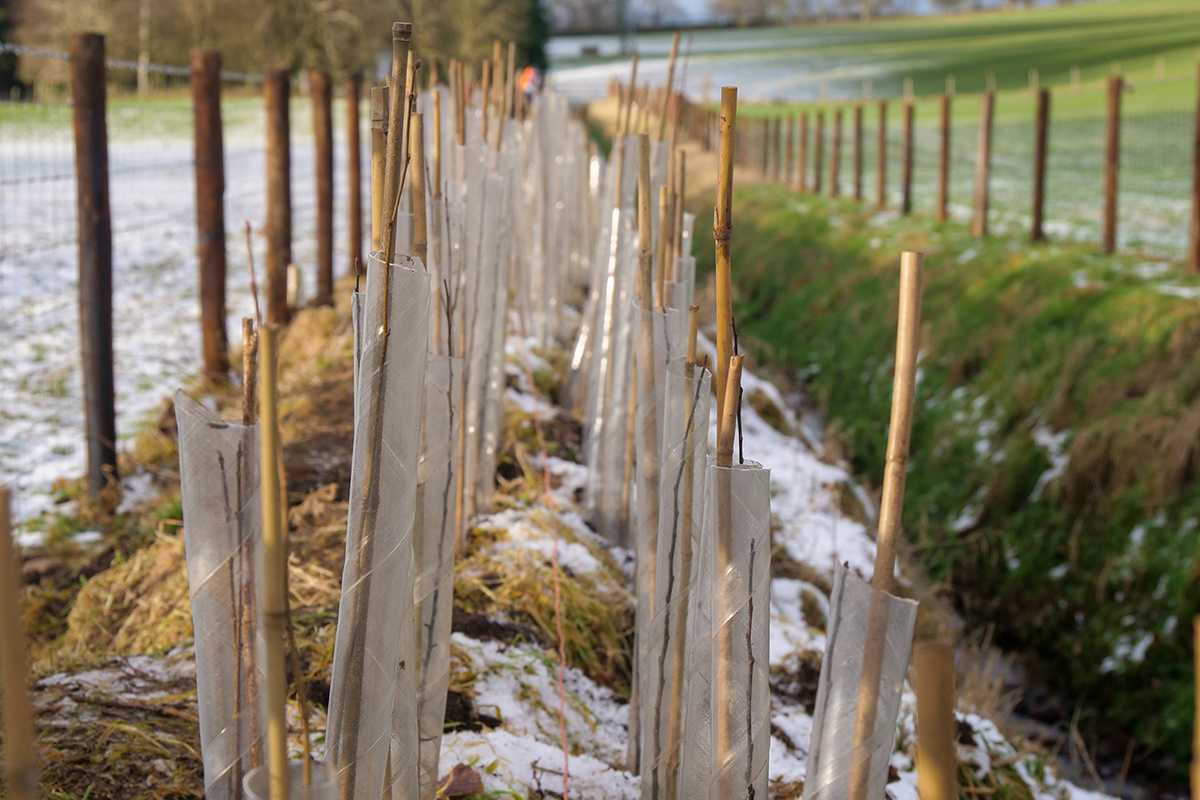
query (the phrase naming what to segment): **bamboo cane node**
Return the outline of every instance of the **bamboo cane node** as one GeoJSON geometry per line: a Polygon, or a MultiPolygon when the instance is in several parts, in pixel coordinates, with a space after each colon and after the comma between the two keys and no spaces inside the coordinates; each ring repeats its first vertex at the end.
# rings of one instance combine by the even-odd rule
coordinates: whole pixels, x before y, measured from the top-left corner
{"type": "Polygon", "coordinates": [[[723,224],[714,223],[713,232],[714,240],[719,243],[727,242],[731,241],[732,229],[732,222],[723,224]]]}

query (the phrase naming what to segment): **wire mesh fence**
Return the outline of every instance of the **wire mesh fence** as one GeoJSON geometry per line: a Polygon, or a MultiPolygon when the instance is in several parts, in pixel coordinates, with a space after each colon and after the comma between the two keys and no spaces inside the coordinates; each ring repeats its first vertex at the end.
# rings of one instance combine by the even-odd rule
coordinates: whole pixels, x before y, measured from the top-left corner
{"type": "MultiPolygon", "coordinates": [[[[49,506],[52,481],[81,474],[86,456],[79,323],[75,155],[70,102],[0,99],[0,481],[17,486],[17,518],[27,518],[49,506]]],[[[133,436],[176,386],[186,385],[202,371],[192,100],[182,79],[184,86],[140,96],[117,95],[110,80],[107,116],[113,263],[114,369],[119,440],[133,436]]],[[[252,225],[251,245],[263,280],[266,181],[265,110],[252,76],[234,75],[227,83],[221,106],[224,138],[228,332],[232,346],[240,347],[240,318],[254,313],[244,221],[252,225]]],[[[301,275],[300,300],[314,290],[316,186],[312,109],[305,85],[296,85],[290,106],[293,256],[301,275]]],[[[348,201],[344,129],[335,130],[335,209],[345,209],[348,201]]],[[[345,214],[335,213],[335,269],[347,269],[350,238],[345,214]]],[[[334,100],[334,120],[346,120],[345,98],[334,100]]],[[[138,66],[109,63],[110,75],[138,66]]]]}
{"type": "MultiPolygon", "coordinates": [[[[1176,75],[1126,81],[1122,97],[1117,195],[1117,250],[1165,259],[1182,259],[1187,251],[1191,210],[1193,149],[1197,89],[1195,76],[1176,75]]],[[[1045,179],[1044,228],[1050,240],[1101,241],[1103,221],[1107,92],[1102,82],[1053,90],[1051,95],[1045,179]]],[[[1037,93],[1033,88],[996,94],[991,141],[988,224],[991,233],[1028,237],[1032,222],[1037,93]]],[[[829,195],[833,171],[836,109],[842,109],[841,148],[837,150],[839,195],[853,196],[855,165],[854,108],[862,108],[861,168],[864,203],[876,199],[880,103],[877,99],[809,105],[787,114],[806,112],[809,119],[807,181],[810,192],[821,175],[820,193],[829,195]]],[[[886,207],[900,210],[903,198],[904,106],[911,102],[914,116],[911,191],[912,213],[933,215],[937,209],[940,177],[941,98],[891,98],[886,105],[886,207]]],[[[951,102],[947,216],[952,220],[969,221],[972,217],[982,95],[954,95],[951,102]]],[[[761,168],[764,145],[775,148],[760,119],[748,114],[738,127],[747,166],[761,168]]],[[[799,152],[799,125],[792,146],[799,152]]]]}

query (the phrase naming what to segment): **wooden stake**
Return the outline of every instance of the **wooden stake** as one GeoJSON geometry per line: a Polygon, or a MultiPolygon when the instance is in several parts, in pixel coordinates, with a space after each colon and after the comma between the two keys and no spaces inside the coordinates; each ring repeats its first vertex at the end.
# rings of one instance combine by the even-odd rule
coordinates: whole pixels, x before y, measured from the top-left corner
{"type": "MultiPolygon", "coordinates": [[[[387,146],[389,109],[388,89],[384,87],[372,87],[370,91],[371,113],[371,205],[372,251],[379,251],[381,247],[385,167],[387,146]]],[[[365,264],[359,270],[365,274],[365,264]]]]}
{"type": "MultiPolygon", "coordinates": [[[[720,128],[717,193],[713,232],[715,245],[717,340],[717,387],[725,387],[728,379],[729,361],[733,354],[731,257],[733,162],[736,133],[737,87],[722,87],[721,99],[720,128]]],[[[724,394],[718,391],[718,441],[723,430],[724,410],[724,394]]]]}
{"type": "Polygon", "coordinates": [[[862,192],[863,142],[863,109],[861,105],[855,105],[854,110],[853,133],[853,196],[856,201],[861,201],[863,196],[862,192]]]}
{"type": "Polygon", "coordinates": [[[807,112],[802,112],[800,118],[798,161],[798,168],[796,178],[796,190],[804,193],[807,189],[809,118],[807,112]]]}
{"type": "Polygon", "coordinates": [[[1040,89],[1038,95],[1035,128],[1033,198],[1031,240],[1035,242],[1044,241],[1043,223],[1045,191],[1045,178],[1050,100],[1049,89],[1040,89]]]}
{"type": "Polygon", "coordinates": [[[267,123],[267,314],[269,323],[283,325],[290,320],[287,292],[287,270],[292,261],[292,224],[291,205],[289,104],[290,96],[290,73],[286,70],[271,69],[264,72],[263,88],[265,96],[267,123]]]}
{"type": "Polygon", "coordinates": [[[1123,91],[1123,79],[1119,74],[1109,77],[1108,84],[1105,148],[1104,201],[1103,217],[1102,248],[1104,253],[1110,254],[1115,252],[1117,220],[1117,200],[1119,165],[1120,139],[1121,96],[1123,91]]]}
{"type": "Polygon", "coordinates": [[[668,106],[673,88],[673,81],[676,61],[681,34],[677,30],[673,36],[668,65],[668,70],[664,95],[660,110],[657,140],[660,141],[664,138],[667,119],[668,106]]]}
{"type": "Polygon", "coordinates": [[[816,116],[815,133],[814,164],[813,162],[814,177],[813,190],[818,195],[822,192],[824,165],[824,111],[818,111],[816,116]]]}
{"type": "Polygon", "coordinates": [[[456,108],[456,141],[458,146],[465,146],[466,140],[466,131],[465,116],[467,103],[464,67],[461,62],[457,62],[456,94],[455,98],[456,108]]]}
{"type": "Polygon", "coordinates": [[[516,76],[515,72],[516,66],[516,41],[510,41],[508,45],[506,78],[504,100],[504,111],[503,115],[505,119],[515,117],[516,76]]]}
{"type": "Polygon", "coordinates": [[[313,69],[309,74],[310,90],[313,107],[313,125],[316,156],[315,161],[317,223],[316,227],[317,247],[317,289],[313,300],[316,305],[333,305],[333,186],[334,164],[333,146],[332,89],[329,73],[313,69]]]}
{"type": "Polygon", "coordinates": [[[972,234],[977,237],[985,237],[988,233],[990,163],[994,101],[994,94],[989,91],[980,96],[980,117],[976,155],[972,234]]]}
{"type": "Polygon", "coordinates": [[[910,101],[904,105],[904,111],[902,177],[902,213],[906,215],[912,212],[912,187],[914,136],[914,121],[915,103],[910,101]]]}
{"type": "Polygon", "coordinates": [[[876,177],[877,188],[876,195],[876,207],[882,210],[886,205],[887,152],[887,134],[886,130],[887,100],[880,100],[878,107],[878,121],[876,148],[877,148],[876,177]]]}
{"type": "Polygon", "coordinates": [[[948,218],[948,198],[950,163],[951,109],[951,98],[949,94],[942,94],[940,100],[940,122],[941,130],[939,154],[938,193],[937,218],[938,222],[945,222],[948,218]]]}
{"type": "Polygon", "coordinates": [[[784,163],[782,181],[785,185],[791,185],[794,179],[794,160],[795,154],[796,114],[789,114],[787,118],[787,122],[785,134],[785,148],[784,163]]]}
{"type": "Polygon", "coordinates": [[[268,727],[267,734],[267,749],[270,784],[270,800],[286,800],[288,795],[286,699],[288,687],[285,664],[284,640],[286,633],[286,551],[283,538],[279,454],[276,347],[278,328],[271,324],[261,329],[260,350],[259,392],[261,404],[260,449],[260,471],[265,581],[263,610],[265,631],[268,727]]]}
{"type": "Polygon", "coordinates": [[[830,169],[830,180],[829,193],[830,197],[838,197],[840,189],[840,171],[842,136],[842,121],[843,111],[840,107],[834,111],[834,122],[830,169]]]}
{"type": "Polygon", "coordinates": [[[957,725],[954,712],[955,692],[954,647],[946,643],[927,643],[915,646],[913,653],[917,707],[916,723],[917,735],[916,765],[918,776],[918,789],[920,800],[958,800],[956,739],[957,725]]]}
{"type": "Polygon", "coordinates": [[[15,800],[34,800],[40,796],[38,766],[34,748],[35,736],[32,711],[28,688],[29,668],[23,619],[24,597],[23,584],[11,536],[9,488],[0,486],[0,590],[6,596],[0,597],[0,696],[3,726],[3,773],[6,796],[15,800]]]}
{"type": "MultiPolygon", "coordinates": [[[[857,700],[853,747],[858,750],[872,734],[875,727],[888,615],[887,595],[892,589],[910,441],[920,323],[922,254],[905,250],[901,256],[897,345],[891,412],[872,587],[876,589],[869,608],[864,662],[857,700]]],[[[848,800],[865,800],[872,759],[866,758],[855,763],[851,771],[848,800]]]]}
{"type": "Polygon", "coordinates": [[[428,272],[428,233],[427,222],[423,122],[423,114],[413,113],[410,119],[410,138],[412,181],[410,198],[413,215],[413,253],[428,272]]]}

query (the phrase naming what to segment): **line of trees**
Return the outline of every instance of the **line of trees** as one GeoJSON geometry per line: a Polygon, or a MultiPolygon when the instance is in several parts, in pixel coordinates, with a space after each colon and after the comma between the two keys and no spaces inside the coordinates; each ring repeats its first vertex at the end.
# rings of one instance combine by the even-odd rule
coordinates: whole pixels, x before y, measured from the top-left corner
{"type": "MultiPolygon", "coordinates": [[[[221,49],[224,69],[257,73],[268,66],[328,70],[336,79],[375,71],[379,51],[390,52],[390,21],[399,19],[415,23],[414,52],[421,58],[435,57],[444,65],[452,56],[475,66],[491,54],[494,39],[518,41],[523,63],[545,65],[544,44],[550,33],[542,0],[220,0],[0,0],[0,40],[8,40],[3,25],[12,19],[11,38],[19,43],[65,51],[70,32],[88,30],[105,34],[108,58],[180,65],[188,64],[188,50],[199,47],[221,49]]],[[[25,80],[61,80],[61,64],[31,58],[20,66],[25,80]]]]}

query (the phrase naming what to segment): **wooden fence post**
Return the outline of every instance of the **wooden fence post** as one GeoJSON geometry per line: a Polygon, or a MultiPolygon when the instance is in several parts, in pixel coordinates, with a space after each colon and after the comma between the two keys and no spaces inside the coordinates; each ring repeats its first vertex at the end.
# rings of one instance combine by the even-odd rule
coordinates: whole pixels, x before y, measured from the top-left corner
{"type": "Polygon", "coordinates": [[[912,653],[917,701],[917,753],[918,791],[920,800],[955,800],[958,796],[956,741],[954,648],[950,644],[928,643],[915,646],[912,653]]]}
{"type": "Polygon", "coordinates": [[[791,185],[794,179],[794,167],[796,124],[796,118],[795,114],[790,114],[787,119],[784,174],[781,181],[786,185],[791,185]]]}
{"type": "Polygon", "coordinates": [[[837,197],[839,193],[842,134],[842,122],[843,110],[839,107],[834,112],[832,145],[831,150],[829,192],[830,197],[837,197]]]}
{"type": "Polygon", "coordinates": [[[782,134],[782,117],[777,116],[774,120],[773,131],[773,157],[772,162],[773,176],[777,182],[782,179],[783,167],[782,134]]]}
{"type": "MultiPolygon", "coordinates": [[[[1198,94],[1195,116],[1193,146],[1193,170],[1191,212],[1191,221],[1188,260],[1189,269],[1194,273],[1200,272],[1200,94],[1198,94]]],[[[1200,702],[1200,693],[1197,700],[1200,702]]]]}
{"type": "Polygon", "coordinates": [[[813,192],[819,195],[822,190],[822,182],[824,162],[824,111],[822,110],[817,112],[816,118],[815,133],[814,164],[813,162],[814,173],[813,192]]]}
{"type": "Polygon", "coordinates": [[[1049,90],[1043,88],[1038,91],[1035,126],[1032,221],[1031,239],[1034,242],[1040,242],[1045,240],[1043,229],[1045,188],[1045,174],[1047,151],[1047,139],[1050,99],[1049,90]]]}
{"type": "Polygon", "coordinates": [[[945,222],[948,217],[948,199],[950,168],[951,140],[951,98],[949,94],[943,94],[940,99],[940,118],[941,132],[939,156],[939,172],[937,218],[938,222],[945,222]]]}
{"type": "Polygon", "coordinates": [[[1121,96],[1123,89],[1123,78],[1119,75],[1112,75],[1108,80],[1108,89],[1105,146],[1104,204],[1103,215],[1102,247],[1103,253],[1110,254],[1114,252],[1116,243],[1118,177],[1119,168],[1121,96]]]}
{"type": "Polygon", "coordinates": [[[354,274],[362,268],[362,220],[360,111],[361,83],[359,78],[355,77],[344,81],[344,92],[346,99],[347,148],[348,168],[348,209],[349,273],[354,274]]]}
{"type": "Polygon", "coordinates": [[[903,148],[902,159],[902,214],[910,214],[912,207],[912,187],[913,165],[915,100],[910,99],[904,106],[903,148]]]}
{"type": "Polygon", "coordinates": [[[117,478],[115,407],[113,365],[112,287],[112,249],[106,116],[105,37],[94,33],[72,34],[70,41],[71,84],[77,190],[80,320],[86,436],[88,448],[88,492],[92,497],[117,478]]]}
{"type": "Polygon", "coordinates": [[[217,50],[196,50],[191,51],[191,82],[194,116],[194,140],[196,207],[198,242],[199,289],[201,308],[202,348],[206,377],[215,381],[225,380],[229,371],[228,344],[226,329],[226,238],[223,207],[225,180],[224,172],[220,74],[221,56],[217,50]]]}
{"type": "Polygon", "coordinates": [[[990,165],[994,95],[993,91],[988,91],[980,96],[980,114],[977,144],[973,206],[972,234],[977,237],[985,237],[988,233],[988,220],[990,165]]]}
{"type": "Polygon", "coordinates": [[[854,106],[854,126],[853,161],[854,179],[853,196],[856,201],[862,201],[862,158],[863,110],[861,104],[854,106]]]}
{"type": "Polygon", "coordinates": [[[802,112],[800,119],[798,166],[796,177],[796,189],[802,193],[807,190],[808,170],[809,117],[807,112],[802,112]]]}
{"type": "Polygon", "coordinates": [[[761,168],[764,178],[770,178],[770,118],[765,116],[762,119],[761,133],[762,139],[762,161],[761,168]]]}
{"type": "Polygon", "coordinates": [[[887,135],[886,130],[887,100],[880,100],[878,105],[879,113],[879,118],[877,134],[877,161],[876,165],[877,181],[877,195],[876,204],[878,209],[883,209],[886,204],[887,150],[887,135]]]}
{"type": "Polygon", "coordinates": [[[276,325],[286,325],[290,319],[287,292],[287,271],[292,258],[291,245],[290,126],[289,118],[290,72],[286,69],[269,69],[264,72],[264,89],[267,123],[267,322],[276,325]]]}
{"type": "Polygon", "coordinates": [[[313,105],[313,121],[316,156],[315,160],[317,204],[317,289],[313,302],[318,305],[331,305],[333,289],[333,175],[332,90],[328,73],[314,69],[310,74],[310,89],[313,105]]]}

